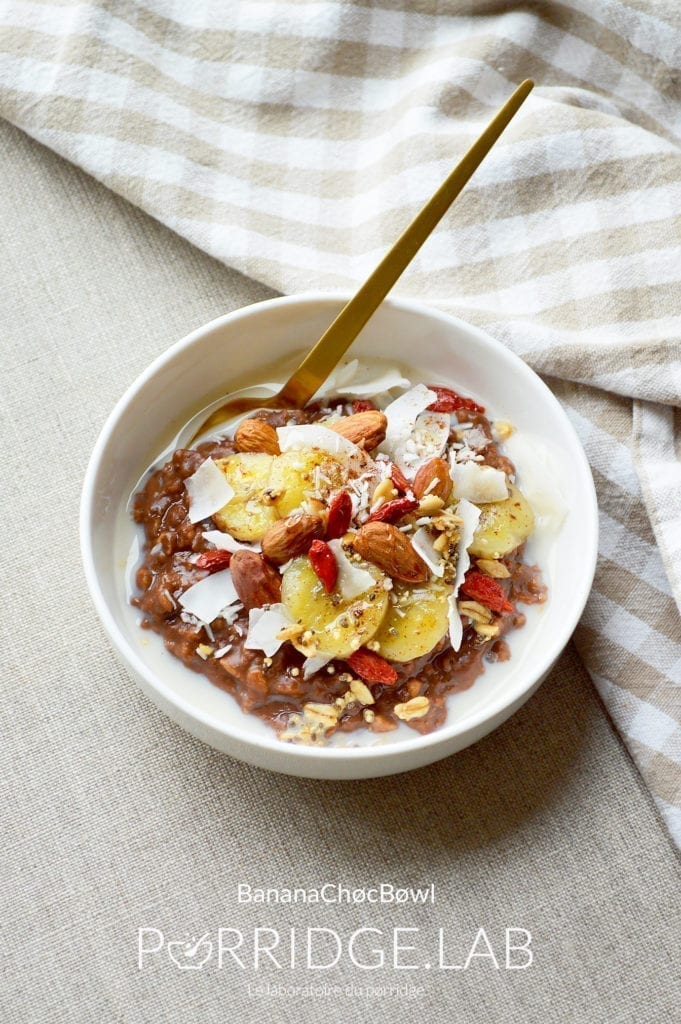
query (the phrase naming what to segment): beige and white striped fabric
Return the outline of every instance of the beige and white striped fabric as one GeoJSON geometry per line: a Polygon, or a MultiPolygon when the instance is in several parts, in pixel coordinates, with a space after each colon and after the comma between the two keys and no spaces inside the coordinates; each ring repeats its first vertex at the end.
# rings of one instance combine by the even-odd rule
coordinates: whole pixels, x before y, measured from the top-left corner
{"type": "Polygon", "coordinates": [[[675,0],[572,0],[538,3],[377,0],[102,0],[95,2],[0,0],[0,113],[219,259],[283,292],[354,285],[365,275],[519,80],[532,76],[538,87],[396,290],[455,313],[489,330],[546,376],[574,423],[591,460],[601,505],[601,552],[595,587],[576,637],[597,688],[676,839],[681,844],[681,652],[676,602],[681,602],[681,490],[679,400],[681,393],[681,9],[675,0]]]}

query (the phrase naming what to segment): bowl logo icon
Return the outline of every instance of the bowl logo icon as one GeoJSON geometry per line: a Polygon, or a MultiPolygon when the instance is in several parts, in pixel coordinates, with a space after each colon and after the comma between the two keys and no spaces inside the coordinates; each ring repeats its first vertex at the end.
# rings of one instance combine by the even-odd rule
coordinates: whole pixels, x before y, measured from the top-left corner
{"type": "Polygon", "coordinates": [[[197,939],[194,935],[188,941],[177,940],[167,942],[168,954],[177,967],[182,970],[201,970],[212,956],[213,946],[206,933],[197,939]]]}

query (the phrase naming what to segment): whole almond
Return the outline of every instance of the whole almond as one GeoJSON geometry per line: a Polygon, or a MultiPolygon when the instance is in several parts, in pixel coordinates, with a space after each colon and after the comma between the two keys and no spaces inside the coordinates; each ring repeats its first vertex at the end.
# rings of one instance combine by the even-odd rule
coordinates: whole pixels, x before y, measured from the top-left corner
{"type": "Polygon", "coordinates": [[[281,598],[281,577],[279,571],[267,562],[260,553],[241,549],[232,555],[230,566],[233,581],[238,597],[248,611],[253,608],[260,608],[267,604],[274,604],[279,602],[281,598]]]}
{"type": "Polygon", "coordinates": [[[353,443],[361,446],[367,451],[371,451],[384,441],[388,419],[380,410],[368,410],[344,417],[329,425],[330,429],[344,437],[353,443]]]}
{"type": "Polygon", "coordinates": [[[418,469],[411,487],[416,498],[420,499],[427,495],[432,495],[441,498],[443,502],[447,501],[451,493],[453,485],[447,462],[441,458],[432,458],[418,469]]]}
{"type": "Polygon", "coordinates": [[[261,546],[263,555],[271,562],[277,565],[283,564],[295,556],[303,554],[308,551],[313,540],[321,538],[325,531],[323,519],[319,516],[299,513],[284,518],[272,524],[266,531],[262,538],[261,546]]]}
{"type": "Polygon", "coordinates": [[[239,452],[267,453],[273,455],[280,455],[280,448],[276,431],[271,425],[262,420],[256,418],[243,421],[236,430],[234,437],[235,444],[239,452]]]}
{"type": "Polygon", "coordinates": [[[386,522],[373,522],[364,524],[353,538],[353,548],[365,560],[373,563],[393,578],[410,583],[425,582],[429,577],[428,567],[416,552],[407,536],[396,527],[386,522]]]}

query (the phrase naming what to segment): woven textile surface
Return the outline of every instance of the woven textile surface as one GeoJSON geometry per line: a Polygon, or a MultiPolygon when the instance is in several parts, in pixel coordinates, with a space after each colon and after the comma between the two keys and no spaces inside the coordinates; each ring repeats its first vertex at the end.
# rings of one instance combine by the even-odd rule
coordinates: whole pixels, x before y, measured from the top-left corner
{"type": "Polygon", "coordinates": [[[127,384],[175,338],[225,311],[269,296],[267,289],[228,270],[5,123],[0,125],[0,257],[2,261],[3,414],[0,498],[4,523],[19,525],[2,549],[4,594],[0,631],[3,667],[0,709],[0,1018],[4,1024],[260,1024],[264,1021],[391,1024],[416,1018],[430,1024],[508,1024],[657,1024],[674,1020],[681,996],[676,953],[681,926],[678,859],[636,768],[611,727],[572,644],[537,693],[510,721],[474,747],[419,772],[363,782],[317,782],[267,774],[211,750],[176,727],[139,692],[107,644],[81,575],[77,531],[78,500],[85,465],[106,414],[127,384]],[[502,966],[481,959],[465,971],[361,971],[347,959],[330,971],[217,968],[214,957],[199,971],[180,971],[165,949],[138,962],[138,928],[159,928],[168,942],[225,928],[238,928],[250,948],[255,926],[276,928],[284,945],[290,928],[331,926],[347,941],[353,929],[377,926],[389,961],[393,927],[420,927],[422,945],[441,927],[447,935],[446,963],[460,963],[478,928],[484,927],[502,966]],[[313,886],[337,881],[351,887],[381,884],[436,886],[434,906],[253,906],[237,902],[237,886],[313,886]],[[505,970],[502,951],[506,926],[531,930],[535,960],[528,970],[505,970]],[[342,996],[267,995],[257,983],[341,985],[342,996]],[[425,990],[417,1000],[390,995],[369,997],[359,987],[403,984],[406,976],[425,990]]]}

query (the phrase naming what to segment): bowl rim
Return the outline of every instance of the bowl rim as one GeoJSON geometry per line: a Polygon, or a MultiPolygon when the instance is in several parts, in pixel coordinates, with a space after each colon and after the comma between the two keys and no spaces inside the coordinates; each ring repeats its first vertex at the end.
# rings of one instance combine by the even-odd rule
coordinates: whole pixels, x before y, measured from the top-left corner
{"type": "Polygon", "coordinates": [[[511,361],[520,375],[532,380],[561,419],[574,442],[571,458],[576,456],[586,483],[583,508],[585,523],[581,553],[585,568],[580,586],[572,591],[569,614],[564,615],[552,642],[544,648],[539,664],[520,691],[503,691],[481,709],[449,722],[425,735],[419,734],[384,745],[366,745],[342,747],[321,747],[282,743],[276,736],[250,734],[235,724],[216,721],[210,713],[194,706],[190,699],[173,691],[135,650],[119,627],[102,590],[96,568],[92,541],[93,499],[102,457],[115,430],[129,405],[162,366],[207,334],[223,326],[276,308],[330,305],[348,301],[352,292],[327,290],[279,296],[244,306],[215,318],[195,329],[163,351],[134,380],[116,403],[106,420],[95,443],[84,475],[79,514],[80,547],[85,576],[94,605],[111,643],[124,661],[162,700],[196,723],[237,743],[272,751],[291,760],[349,761],[367,758],[381,760],[445,744],[459,736],[479,730],[488,721],[502,720],[518,701],[527,698],[547,673],[567,644],[582,614],[592,587],[598,552],[598,509],[595,488],[588,460],[574,428],[559,401],[538,374],[518,355],[484,330],[460,318],[413,299],[389,297],[381,305],[441,321],[475,336],[484,343],[502,351],[511,361]]]}

